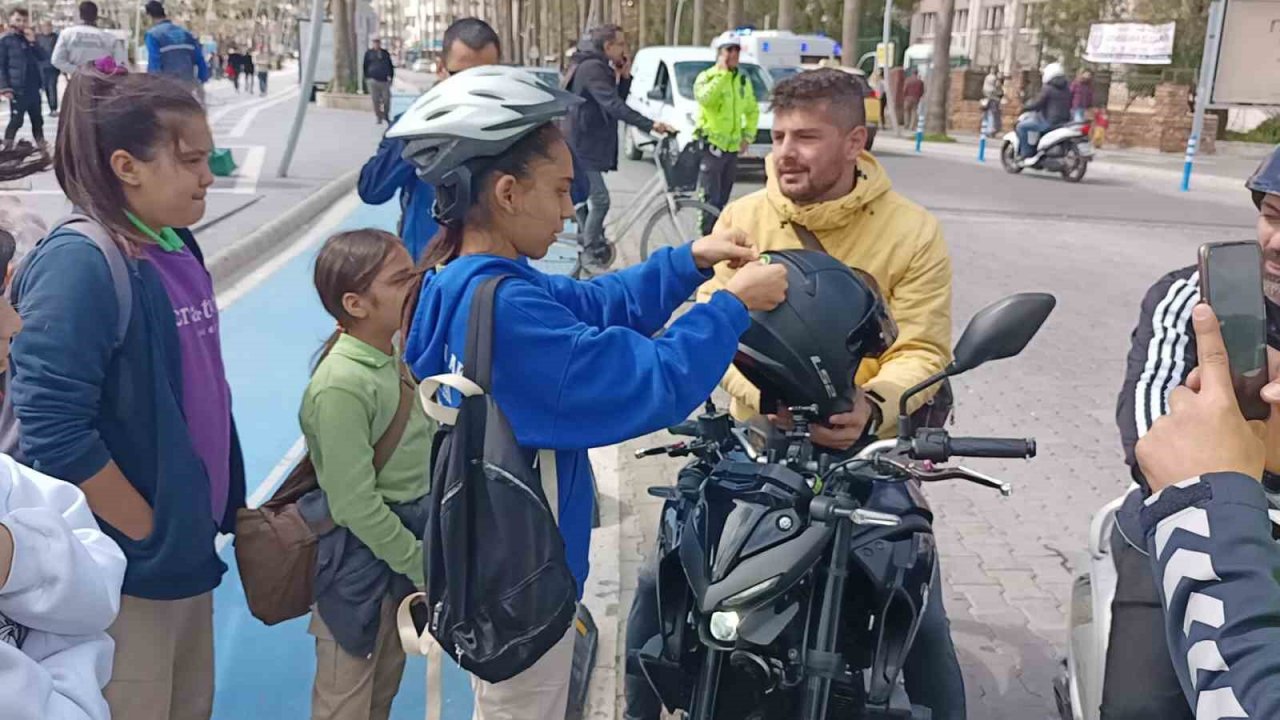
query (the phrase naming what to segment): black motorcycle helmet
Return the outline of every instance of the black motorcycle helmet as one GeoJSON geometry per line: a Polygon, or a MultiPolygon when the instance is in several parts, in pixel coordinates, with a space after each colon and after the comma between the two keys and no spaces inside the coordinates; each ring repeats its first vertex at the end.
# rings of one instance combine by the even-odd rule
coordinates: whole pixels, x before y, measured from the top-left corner
{"type": "Polygon", "coordinates": [[[790,250],[766,253],[761,259],[786,266],[789,285],[785,301],[770,312],[752,311],[752,323],[740,339],[734,364],[761,392],[761,412],[772,412],[779,403],[788,406],[817,405],[820,418],[852,410],[854,394],[853,377],[862,359],[881,355],[897,339],[897,329],[872,276],[848,267],[825,253],[803,250],[790,250]]]}

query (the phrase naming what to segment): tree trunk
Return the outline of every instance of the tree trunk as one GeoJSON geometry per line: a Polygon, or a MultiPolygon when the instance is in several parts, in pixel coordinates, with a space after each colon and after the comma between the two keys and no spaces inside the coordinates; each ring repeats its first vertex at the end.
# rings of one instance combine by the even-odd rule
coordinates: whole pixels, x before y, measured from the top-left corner
{"type": "Polygon", "coordinates": [[[675,45],[674,34],[674,13],[673,0],[664,0],[664,45],[675,45]]]}
{"type": "Polygon", "coordinates": [[[842,53],[841,62],[844,67],[854,67],[858,60],[858,42],[860,11],[860,0],[843,0],[842,47],[842,53]]]}
{"type": "Polygon", "coordinates": [[[647,0],[638,0],[637,14],[638,16],[638,27],[635,46],[637,50],[645,46],[648,36],[648,30],[647,26],[648,18],[647,8],[648,4],[647,0]]]}
{"type": "Polygon", "coordinates": [[[703,28],[704,0],[694,0],[692,12],[693,16],[692,29],[692,45],[699,46],[703,44],[703,28]]]}
{"type": "Polygon", "coordinates": [[[601,8],[602,0],[589,0],[586,22],[584,23],[583,30],[599,25],[602,21],[601,16],[601,8]]]}
{"type": "Polygon", "coordinates": [[[794,22],[794,10],[795,0],[779,0],[778,9],[777,30],[792,30],[794,22]]]}
{"type": "Polygon", "coordinates": [[[332,0],[332,6],[334,22],[334,89],[340,92],[355,92],[357,88],[354,63],[350,60],[355,44],[353,28],[347,0],[332,0]]]}
{"type": "Polygon", "coordinates": [[[726,25],[728,30],[732,30],[742,25],[742,0],[728,0],[727,9],[726,25]]]}
{"type": "Polygon", "coordinates": [[[927,107],[925,133],[932,135],[945,135],[947,130],[947,105],[950,76],[950,49],[955,0],[943,0],[938,15],[931,65],[924,99],[927,107]]]}

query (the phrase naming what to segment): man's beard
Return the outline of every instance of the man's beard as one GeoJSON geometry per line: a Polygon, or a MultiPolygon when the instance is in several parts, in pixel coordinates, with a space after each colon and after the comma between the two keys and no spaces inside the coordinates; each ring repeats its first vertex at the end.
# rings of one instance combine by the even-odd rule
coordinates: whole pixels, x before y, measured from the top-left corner
{"type": "Polygon", "coordinates": [[[798,204],[805,204],[814,202],[826,194],[841,181],[839,174],[824,183],[815,176],[811,169],[806,172],[804,168],[796,168],[803,172],[808,182],[803,187],[795,189],[789,188],[781,182],[782,171],[779,169],[779,188],[785,197],[798,204]]]}

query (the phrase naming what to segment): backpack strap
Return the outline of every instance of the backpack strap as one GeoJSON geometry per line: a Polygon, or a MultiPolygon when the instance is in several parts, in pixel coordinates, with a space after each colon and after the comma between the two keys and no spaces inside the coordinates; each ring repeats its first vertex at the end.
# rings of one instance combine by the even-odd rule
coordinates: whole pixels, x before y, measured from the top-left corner
{"type": "Polygon", "coordinates": [[[130,267],[134,261],[128,258],[103,225],[89,216],[77,212],[66,216],[56,223],[46,237],[51,238],[64,229],[80,233],[89,239],[102,253],[109,267],[118,307],[116,333],[113,349],[119,349],[123,344],[131,318],[132,306],[132,284],[130,278],[130,267]]]}
{"type": "Polygon", "coordinates": [[[406,370],[402,362],[397,360],[400,379],[399,387],[400,391],[397,409],[388,427],[374,445],[373,464],[375,471],[381,471],[394,453],[402,438],[408,422],[413,399],[413,384],[407,379],[406,370]]]}
{"type": "Polygon", "coordinates": [[[805,250],[815,251],[824,254],[829,254],[823,246],[815,234],[808,228],[792,220],[790,223],[794,232],[795,232],[805,250]]]}
{"type": "Polygon", "coordinates": [[[426,628],[419,632],[413,618],[412,609],[415,604],[427,605],[426,592],[415,592],[402,600],[397,611],[397,625],[402,648],[406,655],[426,655],[426,675],[425,684],[427,709],[425,716],[426,720],[443,720],[443,674],[444,654],[443,649],[426,628]]]}

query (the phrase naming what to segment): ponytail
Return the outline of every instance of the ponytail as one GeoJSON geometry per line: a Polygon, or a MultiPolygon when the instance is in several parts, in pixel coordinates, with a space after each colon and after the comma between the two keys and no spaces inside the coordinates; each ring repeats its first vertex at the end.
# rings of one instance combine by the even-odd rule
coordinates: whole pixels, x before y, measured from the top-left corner
{"type": "Polygon", "coordinates": [[[314,284],[323,307],[338,324],[338,328],[326,341],[317,353],[313,366],[313,372],[328,355],[344,332],[344,325],[352,320],[343,303],[344,296],[349,293],[362,294],[367,292],[392,253],[403,246],[398,237],[384,231],[372,229],[362,229],[340,233],[328,239],[317,254],[313,277],[314,284]]]}

